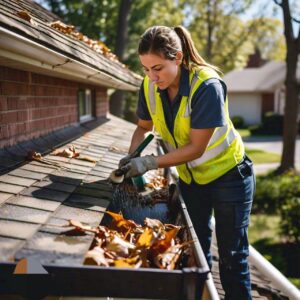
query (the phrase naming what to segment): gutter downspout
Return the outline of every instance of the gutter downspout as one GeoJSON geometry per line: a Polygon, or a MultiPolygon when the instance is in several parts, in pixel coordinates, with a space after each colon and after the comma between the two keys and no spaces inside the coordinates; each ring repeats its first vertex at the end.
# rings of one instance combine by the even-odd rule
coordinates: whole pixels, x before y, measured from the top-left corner
{"type": "MultiPolygon", "coordinates": [[[[300,300],[300,291],[276,268],[266,259],[253,247],[249,244],[249,254],[248,261],[256,267],[260,273],[267,277],[276,288],[281,291],[286,295],[292,300],[300,300]]],[[[212,228],[215,235],[215,219],[216,218],[212,217],[212,228]]]]}
{"type": "Polygon", "coordinates": [[[300,300],[300,291],[276,268],[259,253],[255,248],[250,245],[249,248],[249,262],[251,262],[263,275],[267,276],[276,288],[281,291],[289,297],[289,299],[294,300],[300,300]]]}

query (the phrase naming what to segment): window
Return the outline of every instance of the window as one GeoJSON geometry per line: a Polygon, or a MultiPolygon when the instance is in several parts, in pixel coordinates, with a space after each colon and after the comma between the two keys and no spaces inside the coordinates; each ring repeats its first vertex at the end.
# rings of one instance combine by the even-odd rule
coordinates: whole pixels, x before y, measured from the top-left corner
{"type": "Polygon", "coordinates": [[[85,122],[90,120],[93,119],[93,106],[92,91],[89,89],[83,89],[78,91],[78,97],[79,117],[79,121],[81,122],[85,122]]]}

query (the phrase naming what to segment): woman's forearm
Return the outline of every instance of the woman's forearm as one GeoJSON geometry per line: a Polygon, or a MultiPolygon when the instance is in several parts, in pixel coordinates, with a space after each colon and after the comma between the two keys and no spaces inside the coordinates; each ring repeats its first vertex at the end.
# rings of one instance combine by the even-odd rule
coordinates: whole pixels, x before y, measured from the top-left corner
{"type": "Polygon", "coordinates": [[[129,149],[129,153],[132,153],[139,145],[144,139],[145,138],[145,134],[150,130],[140,127],[141,126],[137,126],[136,130],[135,130],[133,135],[132,137],[131,144],[129,149]]]}

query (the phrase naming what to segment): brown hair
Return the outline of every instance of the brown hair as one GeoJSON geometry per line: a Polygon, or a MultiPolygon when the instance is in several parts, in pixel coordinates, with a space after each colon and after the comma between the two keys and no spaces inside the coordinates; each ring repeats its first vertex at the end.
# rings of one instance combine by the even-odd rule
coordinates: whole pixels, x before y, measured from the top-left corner
{"type": "Polygon", "coordinates": [[[138,54],[141,55],[151,53],[159,55],[163,55],[167,59],[172,60],[176,60],[176,55],[178,51],[183,51],[183,62],[184,66],[190,70],[195,66],[204,66],[209,67],[219,72],[218,68],[208,63],[201,57],[196,48],[189,32],[189,31],[182,26],[177,26],[173,28],[168,27],[164,26],[153,26],[146,30],[144,34],[141,37],[138,49],[138,54]]]}

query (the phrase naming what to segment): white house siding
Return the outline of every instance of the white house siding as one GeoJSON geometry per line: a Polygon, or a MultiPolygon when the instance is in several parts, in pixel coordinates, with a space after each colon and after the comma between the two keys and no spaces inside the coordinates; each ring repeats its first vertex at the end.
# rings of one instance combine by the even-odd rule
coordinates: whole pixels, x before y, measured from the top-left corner
{"type": "Polygon", "coordinates": [[[229,93],[229,112],[231,117],[236,116],[240,116],[244,118],[245,125],[253,125],[261,123],[261,112],[262,102],[260,94],[248,93],[229,93]]]}

